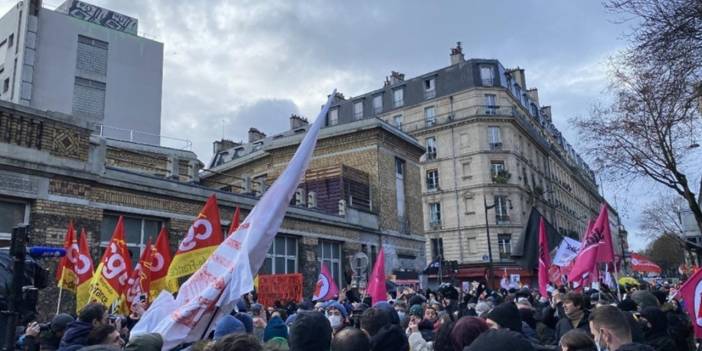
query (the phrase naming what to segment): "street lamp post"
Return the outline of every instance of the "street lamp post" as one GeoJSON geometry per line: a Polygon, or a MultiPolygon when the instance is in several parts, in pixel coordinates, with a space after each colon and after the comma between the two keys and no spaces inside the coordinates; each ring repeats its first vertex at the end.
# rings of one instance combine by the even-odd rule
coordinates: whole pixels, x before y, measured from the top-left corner
{"type": "Polygon", "coordinates": [[[489,260],[488,267],[488,277],[487,286],[491,289],[493,289],[492,280],[493,282],[493,259],[491,247],[491,239],[489,229],[488,215],[487,211],[490,209],[495,208],[496,204],[493,203],[492,205],[488,206],[485,195],[483,194],[485,214],[485,221],[487,237],[488,247],[488,256],[489,260]]]}

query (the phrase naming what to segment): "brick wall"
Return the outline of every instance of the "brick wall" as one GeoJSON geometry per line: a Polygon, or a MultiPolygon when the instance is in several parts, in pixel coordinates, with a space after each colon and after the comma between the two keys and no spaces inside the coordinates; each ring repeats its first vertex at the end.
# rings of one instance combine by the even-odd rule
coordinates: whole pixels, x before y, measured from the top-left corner
{"type": "Polygon", "coordinates": [[[128,150],[111,147],[108,147],[106,154],[106,165],[135,171],[163,177],[167,175],[168,170],[167,167],[168,159],[166,155],[144,152],[136,152],[128,150]]]}

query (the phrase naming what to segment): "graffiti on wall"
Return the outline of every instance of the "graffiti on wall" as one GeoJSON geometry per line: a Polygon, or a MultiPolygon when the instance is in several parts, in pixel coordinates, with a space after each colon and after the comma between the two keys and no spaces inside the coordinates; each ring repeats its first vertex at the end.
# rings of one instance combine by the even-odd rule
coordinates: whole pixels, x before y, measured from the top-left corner
{"type": "Polygon", "coordinates": [[[65,4],[63,10],[70,16],[86,21],[98,24],[108,28],[136,35],[138,28],[138,20],[134,18],[87,3],[75,0],[69,4],[65,4]]]}

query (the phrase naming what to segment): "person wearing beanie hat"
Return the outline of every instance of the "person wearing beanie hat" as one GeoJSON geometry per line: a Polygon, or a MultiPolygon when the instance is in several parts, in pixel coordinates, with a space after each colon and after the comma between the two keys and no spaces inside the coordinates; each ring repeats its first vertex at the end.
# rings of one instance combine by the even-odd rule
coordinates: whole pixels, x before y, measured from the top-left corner
{"type": "Polygon", "coordinates": [[[389,302],[382,301],[377,303],[372,306],[382,311],[389,317],[390,323],[397,325],[400,325],[400,321],[399,316],[393,306],[388,303],[389,302]]]}
{"type": "Polygon", "coordinates": [[[321,312],[300,312],[290,329],[290,334],[289,343],[290,351],[328,351],[330,347],[332,335],[332,328],[327,318],[321,312]]]}
{"type": "Polygon", "coordinates": [[[239,312],[234,315],[235,319],[236,318],[244,325],[246,333],[252,334],[253,332],[253,319],[246,313],[239,312]]]}
{"type": "Polygon", "coordinates": [[[412,306],[415,305],[419,305],[421,306],[426,300],[423,296],[415,294],[408,300],[408,305],[412,306]]]}
{"type": "Polygon", "coordinates": [[[482,333],[488,330],[489,328],[487,324],[483,319],[475,317],[461,317],[456,323],[450,333],[450,339],[453,346],[454,350],[462,350],[473,342],[482,333]]]}
{"type": "Polygon", "coordinates": [[[489,326],[494,329],[509,329],[520,334],[522,331],[520,315],[518,309],[514,303],[510,302],[506,302],[496,307],[486,315],[486,321],[489,326]]]}
{"type": "Polygon", "coordinates": [[[535,350],[529,341],[514,331],[503,329],[498,330],[489,330],[479,335],[468,347],[463,350],[468,351],[501,351],[505,350],[514,351],[533,351],[535,350]]]}
{"type": "Polygon", "coordinates": [[[271,339],[275,337],[281,337],[287,339],[288,337],[288,331],[287,327],[283,321],[279,316],[275,316],[269,321],[264,331],[263,336],[263,341],[266,342],[271,339]]]}
{"type": "Polygon", "coordinates": [[[24,349],[29,351],[36,350],[57,350],[59,346],[62,337],[68,325],[74,322],[74,318],[67,314],[63,313],[55,316],[50,323],[50,327],[48,331],[42,332],[38,322],[33,328],[28,328],[24,337],[24,349]],[[29,332],[30,329],[35,329],[36,334],[29,332]]]}
{"type": "Polygon", "coordinates": [[[244,324],[232,315],[227,315],[223,317],[216,323],[214,331],[214,339],[215,341],[219,340],[225,336],[229,334],[240,333],[245,333],[246,331],[244,324]]]}
{"type": "Polygon", "coordinates": [[[334,334],[342,329],[346,326],[347,317],[347,313],[345,307],[339,303],[333,300],[326,304],[325,311],[326,316],[329,321],[332,328],[334,334]]]}

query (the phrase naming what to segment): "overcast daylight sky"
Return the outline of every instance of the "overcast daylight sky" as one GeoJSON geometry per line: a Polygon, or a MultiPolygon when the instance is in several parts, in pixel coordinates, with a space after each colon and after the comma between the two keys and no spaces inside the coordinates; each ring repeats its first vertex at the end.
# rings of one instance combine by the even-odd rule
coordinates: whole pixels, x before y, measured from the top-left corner
{"type": "MultiPolygon", "coordinates": [[[[608,68],[607,59],[625,47],[630,24],[620,24],[597,0],[577,1],[538,1],[534,0],[494,1],[281,1],[85,0],[91,3],[139,18],[139,32],[164,43],[164,69],[162,115],[162,135],[193,140],[193,151],[207,164],[211,157],[212,141],[223,137],[245,141],[248,128],[254,126],[270,135],[288,129],[288,118],[292,112],[314,119],[330,90],[337,88],[347,96],[354,96],[382,87],[383,79],[394,69],[410,78],[449,65],[449,49],[461,40],[466,58],[496,58],[506,67],[526,68],[527,87],[539,89],[541,105],[552,105],[555,124],[578,151],[577,133],[568,121],[575,116],[588,114],[593,104],[607,101],[608,68]]],[[[605,184],[603,189],[606,197],[619,211],[630,234],[629,241],[633,249],[641,249],[649,241],[637,235],[640,207],[649,201],[644,186],[623,187],[605,184]]],[[[17,2],[13,0],[0,0],[0,11],[4,12],[17,2]]],[[[49,0],[43,6],[54,9],[61,1],[49,0]]]]}

